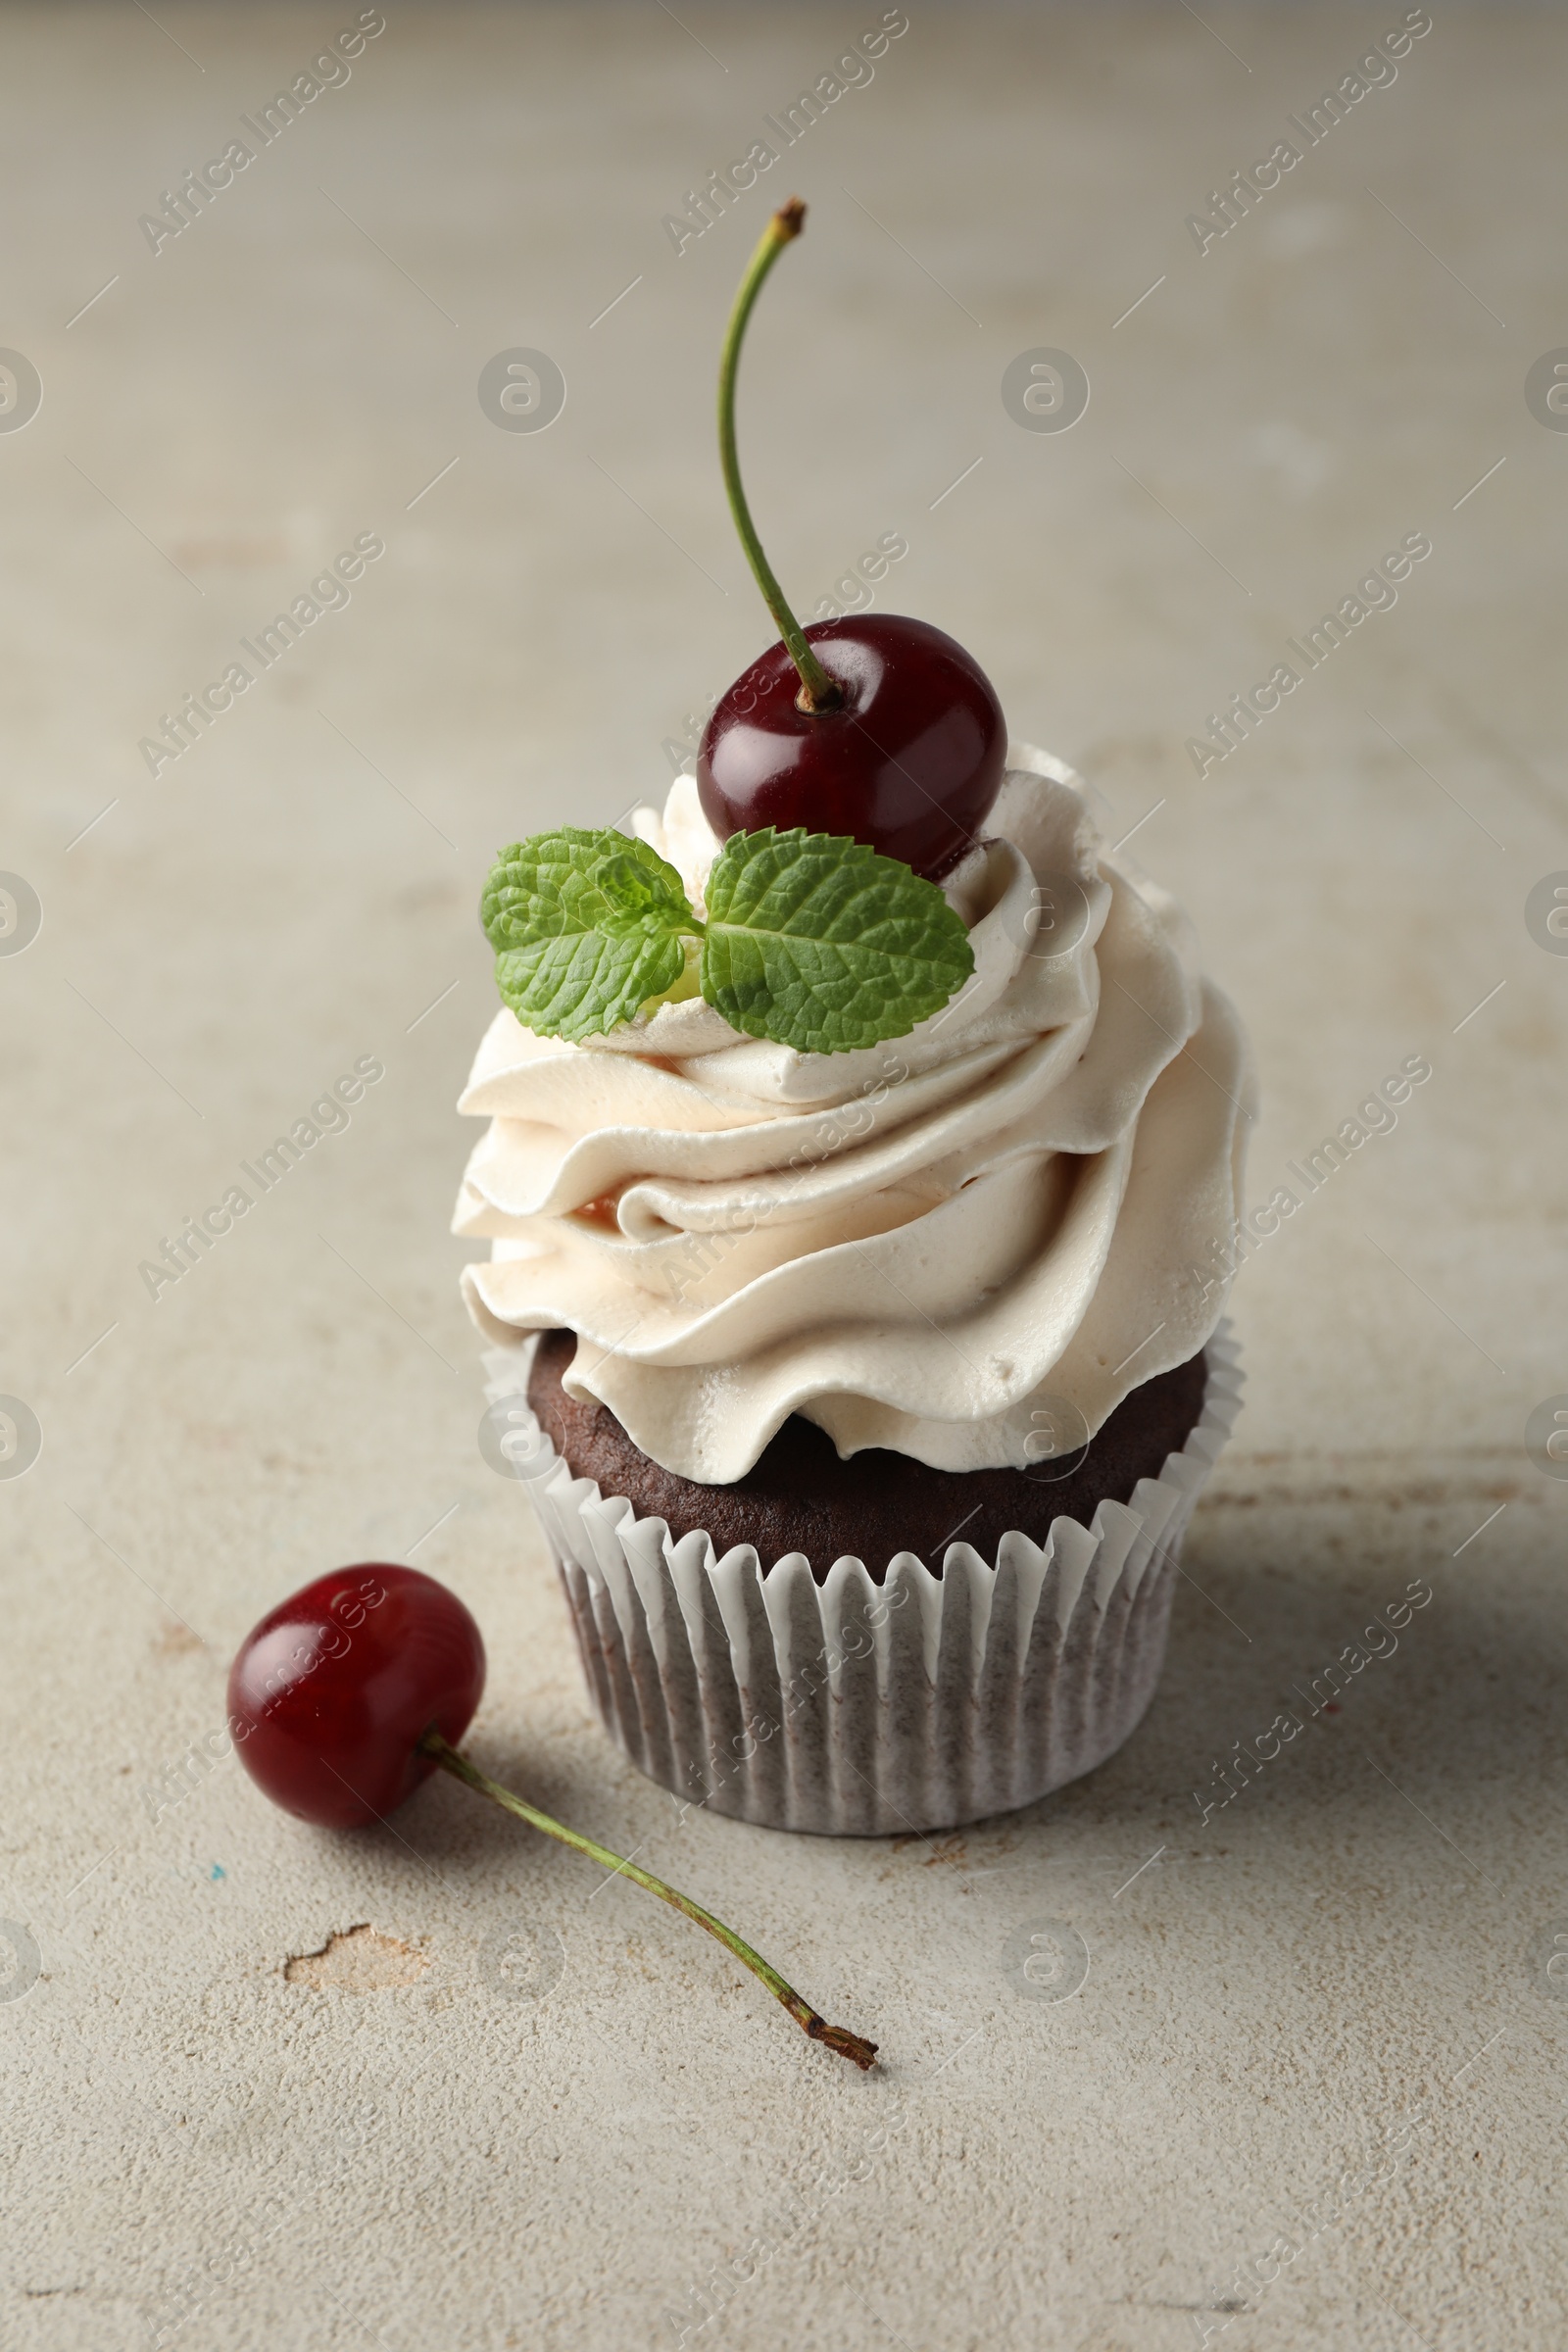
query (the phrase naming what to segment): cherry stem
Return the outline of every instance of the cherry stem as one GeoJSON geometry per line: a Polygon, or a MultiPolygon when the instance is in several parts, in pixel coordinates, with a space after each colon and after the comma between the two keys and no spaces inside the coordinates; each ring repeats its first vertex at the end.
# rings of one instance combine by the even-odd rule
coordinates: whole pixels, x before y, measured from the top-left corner
{"type": "Polygon", "coordinates": [[[735,429],[735,392],[740,352],[750,315],[758,295],[780,251],[803,231],[806,210],[803,200],[792,197],[769,220],[752,256],[737,294],[724,338],[718,383],[718,426],[722,472],[732,515],[754,576],[802,680],[801,708],[811,712],[836,708],[842,700],[840,689],[816,658],[791,609],[765,556],[753,521],[740,477],[735,429]]]}
{"type": "Polygon", "coordinates": [[[432,1729],[417,1742],[420,1749],[453,1776],[538,1830],[578,1850],[612,1873],[627,1877],[707,1930],[753,1972],[809,2036],[853,2061],[863,2071],[871,2070],[879,2046],[841,2028],[830,2027],[758,1952],[707,1910],[660,1879],[553,1819],[484,1774],[432,1729]]]}

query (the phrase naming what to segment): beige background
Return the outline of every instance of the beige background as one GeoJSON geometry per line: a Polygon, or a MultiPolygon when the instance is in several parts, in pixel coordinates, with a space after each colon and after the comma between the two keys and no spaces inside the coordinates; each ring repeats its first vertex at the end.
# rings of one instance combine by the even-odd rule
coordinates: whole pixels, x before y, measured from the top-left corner
{"type": "Polygon", "coordinates": [[[1526,411],[1526,368],[1565,337],[1561,14],[1455,8],[1247,220],[1200,258],[1183,220],[1403,11],[930,9],[741,207],[676,259],[660,220],[880,10],[412,8],[184,234],[152,256],[136,220],[312,58],[331,13],[167,5],[4,11],[1,338],[41,371],[42,411],[0,444],[5,810],[0,861],[39,893],[42,932],[0,967],[8,1139],[0,1384],[40,1417],[42,1457],[4,1485],[7,1775],[0,1899],[18,1956],[0,2015],[7,2173],[1,2336],[24,2352],[195,2347],[649,2346],[780,2347],[1530,2348],[1563,2341],[1564,2026],[1545,1962],[1568,1919],[1559,1829],[1566,1491],[1525,1457],[1526,1416],[1568,1384],[1562,1333],[1561,1062],[1568,968],[1525,930],[1528,889],[1568,862],[1559,687],[1567,443],[1526,411]],[[1251,1403],[1195,1526],[1165,1683],[1128,1749],[1083,1786],[939,1844],[801,1842],[675,1809],[595,1728],[525,1499],[477,1454],[478,1376],[446,1222],[468,1138],[450,1108],[493,1000],[472,906],[494,847],[552,817],[607,822],[668,778],[662,744],[764,641],[710,447],[716,335],[753,233],[788,180],[813,211],[758,321],[744,391],[752,490],[780,572],[808,605],[882,531],[908,537],[884,601],[951,627],[996,678],[1015,729],[1080,763],[1191,911],[1255,1037],[1266,1095],[1249,1192],[1255,1202],[1408,1054],[1435,1075],[1237,1284],[1251,1403]],[[493,1656],[473,1751],[522,1788],[689,1886],[886,2054],[867,2081],[805,2046],[755,1985],[677,1919],[442,1785],[372,1837],[315,1836],[269,1809],[229,1759],[155,1819],[146,1798],[221,1719],[225,1660],[266,1605],[332,1562],[413,1556],[473,1604],[493,1656]],[[1182,743],[1408,531],[1434,554],[1245,748],[1199,782],[1182,743]],[[387,555],[193,750],[150,779],[137,741],[361,531],[387,555]],[[353,1118],[155,1305],[136,1267],[361,1054],[386,1065],[353,1118]],[[1193,1793],[1414,1578],[1434,1601],[1244,1794],[1205,1821],[1193,1793]],[[1070,350],[1094,392],[1070,433],[1020,431],[997,392],[1006,363],[1036,345],[1070,350]],[[548,433],[503,434],[474,397],[483,363],[518,344],[554,357],[569,399],[548,433]],[[1014,1956],[1051,1920],[1082,1938],[1090,1968],[1071,1998],[1032,1995],[1014,1956]]]}

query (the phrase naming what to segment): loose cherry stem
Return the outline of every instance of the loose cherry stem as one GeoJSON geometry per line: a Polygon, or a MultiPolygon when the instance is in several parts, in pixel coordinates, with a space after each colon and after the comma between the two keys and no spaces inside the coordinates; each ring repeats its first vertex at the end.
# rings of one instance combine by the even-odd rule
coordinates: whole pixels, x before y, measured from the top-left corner
{"type": "Polygon", "coordinates": [[[873,2066],[878,2045],[842,2029],[828,2026],[761,1956],[707,1910],[655,1876],[559,1823],[481,1772],[432,1729],[424,1734],[418,1746],[446,1771],[538,1830],[578,1850],[612,1872],[624,1875],[706,1929],[753,1972],[811,2038],[819,2041],[867,2071],[873,2066]]]}
{"type": "Polygon", "coordinates": [[[770,220],[750,260],[729,319],[722,350],[718,386],[718,430],[723,476],[732,515],[755,578],[802,680],[801,707],[810,711],[834,709],[842,701],[841,692],[813,653],[766,559],[753,521],[740,477],[735,429],[735,390],[740,352],[748,320],[759,292],[779,253],[803,231],[806,210],[804,201],[792,197],[770,220]]]}

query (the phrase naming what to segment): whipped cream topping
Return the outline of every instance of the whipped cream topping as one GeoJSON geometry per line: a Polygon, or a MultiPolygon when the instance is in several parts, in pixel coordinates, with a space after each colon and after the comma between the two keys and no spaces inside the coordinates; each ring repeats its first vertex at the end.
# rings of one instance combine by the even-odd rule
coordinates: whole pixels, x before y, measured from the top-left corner
{"type": "MultiPolygon", "coordinates": [[[[1224,1296],[1193,1274],[1234,1231],[1252,1091],[1246,1042],[1229,1001],[1200,975],[1191,930],[1171,897],[1102,846],[1085,785],[1050,755],[1015,744],[986,837],[946,879],[944,892],[968,924],[976,971],[956,999],[906,1036],[861,1052],[813,1055],[740,1035],[699,998],[668,1004],[580,1047],[533,1035],[502,1008],[483,1039],[459,1109],[491,1119],[464,1177],[453,1231],[492,1241],[492,1258],[464,1268],[464,1295],[481,1332],[502,1345],[556,1326],[580,1335],[567,1390],[607,1404],[645,1452],[666,1469],[707,1484],[735,1481],[793,1411],[823,1427],[843,1456],[886,1446],[946,1470],[1035,1465],[1092,1436],[1132,1388],[1192,1356],[1214,1330],[1224,1296]]],[[[696,906],[716,849],[689,774],[677,777],[663,811],[639,809],[633,827],[676,866],[696,906]]]]}

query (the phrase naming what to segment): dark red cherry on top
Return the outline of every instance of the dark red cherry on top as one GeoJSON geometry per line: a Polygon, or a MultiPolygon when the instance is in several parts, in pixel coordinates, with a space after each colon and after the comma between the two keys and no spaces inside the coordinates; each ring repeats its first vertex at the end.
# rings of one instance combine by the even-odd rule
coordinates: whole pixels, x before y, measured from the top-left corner
{"type": "Polygon", "coordinates": [[[802,633],[841,697],[834,708],[803,710],[801,674],[783,641],[771,645],[722,695],[704,731],[697,763],[699,794],[707,819],[718,839],[770,826],[850,836],[934,879],[950,868],[979,837],[1001,787],[1006,745],[1004,718],[994,688],[970,656],[946,632],[915,618],[889,614],[812,623],[802,633]]]}
{"type": "Polygon", "coordinates": [[[483,1690],[486,1668],[483,1641],[471,1613],[450,1590],[417,1570],[397,1564],[367,1563],[320,1576],[275,1607],[252,1631],[234,1660],[228,1683],[229,1730],[250,1776],[275,1803],[306,1821],[331,1828],[355,1828],[392,1814],[438,1766],[416,1743],[432,1728],[454,1746],[468,1726],[483,1690]]]}

